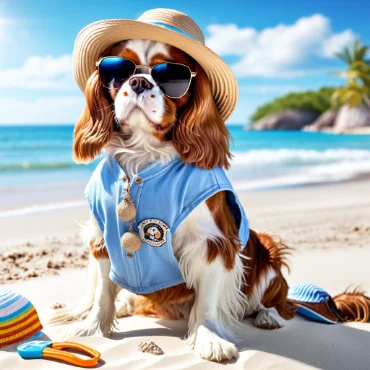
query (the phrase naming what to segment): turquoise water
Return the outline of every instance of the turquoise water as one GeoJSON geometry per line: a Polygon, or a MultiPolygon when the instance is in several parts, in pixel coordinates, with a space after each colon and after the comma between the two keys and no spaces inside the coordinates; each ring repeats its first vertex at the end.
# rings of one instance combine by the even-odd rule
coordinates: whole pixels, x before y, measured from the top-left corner
{"type": "MultiPolygon", "coordinates": [[[[230,176],[239,188],[249,189],[327,181],[339,181],[370,172],[370,136],[360,135],[334,135],[319,133],[308,133],[296,131],[286,132],[282,131],[266,132],[258,132],[246,131],[240,126],[230,126],[229,129],[234,140],[232,147],[234,158],[230,176]]],[[[96,161],[88,165],[76,165],[72,159],[72,144],[73,126],[0,126],[0,187],[10,187],[22,185],[82,180],[87,180],[98,162],[96,161]]]]}

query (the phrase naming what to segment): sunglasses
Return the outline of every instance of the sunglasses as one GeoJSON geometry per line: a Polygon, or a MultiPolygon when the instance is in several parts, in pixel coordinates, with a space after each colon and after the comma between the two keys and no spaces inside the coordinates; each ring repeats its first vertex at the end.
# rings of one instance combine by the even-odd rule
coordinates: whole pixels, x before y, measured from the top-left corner
{"type": "Polygon", "coordinates": [[[120,57],[105,57],[96,63],[101,83],[106,87],[110,88],[112,84],[117,89],[134,74],[145,73],[150,74],[161,90],[163,94],[170,98],[180,98],[186,94],[190,86],[192,79],[196,76],[196,72],[192,72],[188,66],[178,63],[174,63],[168,62],[160,63],[152,67],[141,65],[137,65],[132,61],[128,59],[120,57]]]}

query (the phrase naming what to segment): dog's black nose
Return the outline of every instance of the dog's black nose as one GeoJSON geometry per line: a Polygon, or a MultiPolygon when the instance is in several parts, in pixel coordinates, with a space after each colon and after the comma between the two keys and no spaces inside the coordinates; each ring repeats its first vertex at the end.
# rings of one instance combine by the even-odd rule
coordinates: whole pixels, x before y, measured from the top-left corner
{"type": "Polygon", "coordinates": [[[129,82],[129,86],[130,85],[132,90],[137,94],[139,94],[146,90],[150,90],[153,86],[146,78],[137,76],[139,77],[132,77],[129,82]]]}

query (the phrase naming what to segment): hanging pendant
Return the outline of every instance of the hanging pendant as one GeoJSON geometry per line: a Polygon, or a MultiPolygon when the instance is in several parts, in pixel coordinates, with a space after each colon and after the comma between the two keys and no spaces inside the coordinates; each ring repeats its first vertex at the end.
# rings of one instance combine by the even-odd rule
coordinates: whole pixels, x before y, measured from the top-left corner
{"type": "Polygon", "coordinates": [[[125,233],[124,233],[121,239],[121,244],[124,249],[130,252],[135,252],[140,249],[142,245],[142,241],[138,233],[137,233],[133,231],[129,231],[125,233]]]}
{"type": "Polygon", "coordinates": [[[117,212],[118,216],[122,221],[129,222],[130,226],[128,231],[121,236],[121,244],[124,249],[129,252],[135,252],[139,250],[142,245],[142,241],[138,233],[133,230],[133,225],[136,221],[133,221],[136,216],[136,208],[134,203],[130,195],[130,186],[127,186],[126,193],[123,197],[122,201],[118,204],[117,208],[117,212]]]}
{"type": "Polygon", "coordinates": [[[119,218],[123,221],[127,222],[135,218],[136,216],[136,208],[132,200],[128,194],[127,193],[119,204],[118,203],[117,209],[117,213],[119,218]]]}

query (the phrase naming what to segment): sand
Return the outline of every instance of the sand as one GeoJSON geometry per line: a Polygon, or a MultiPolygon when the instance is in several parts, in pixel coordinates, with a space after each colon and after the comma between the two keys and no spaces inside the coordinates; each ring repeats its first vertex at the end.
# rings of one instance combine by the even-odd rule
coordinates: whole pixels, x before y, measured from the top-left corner
{"type": "MultiPolygon", "coordinates": [[[[253,228],[279,235],[295,250],[290,258],[291,274],[287,276],[289,283],[310,282],[321,286],[333,294],[343,291],[349,284],[360,285],[370,294],[370,274],[369,270],[370,252],[370,181],[359,181],[350,183],[244,193],[240,197],[253,228]]],[[[76,267],[86,266],[87,251],[79,239],[79,223],[84,222],[89,214],[86,206],[77,205],[76,207],[0,219],[0,275],[3,285],[22,292],[34,303],[43,321],[52,311],[51,305],[57,301],[72,307],[81,299],[87,279],[87,270],[76,267]],[[36,277],[29,273],[30,269],[36,272],[36,277]]],[[[229,369],[293,369],[319,368],[330,369],[370,369],[370,324],[359,323],[334,325],[319,324],[297,317],[284,328],[276,331],[265,331],[254,327],[251,320],[246,320],[245,338],[238,344],[240,359],[227,362],[229,369]]],[[[127,317],[119,320],[119,332],[111,338],[72,338],[102,351],[102,369],[149,369],[221,369],[225,365],[206,362],[186,347],[182,339],[186,332],[186,322],[161,320],[153,318],[127,317]],[[136,346],[143,340],[152,340],[164,350],[164,356],[156,356],[139,352],[136,346]]],[[[0,369],[64,369],[72,367],[63,364],[40,360],[26,361],[19,358],[11,346],[4,350],[0,350],[0,369]]],[[[45,337],[56,338],[60,328],[45,326],[45,337]]],[[[84,198],[75,197],[76,204],[84,198]]]]}

